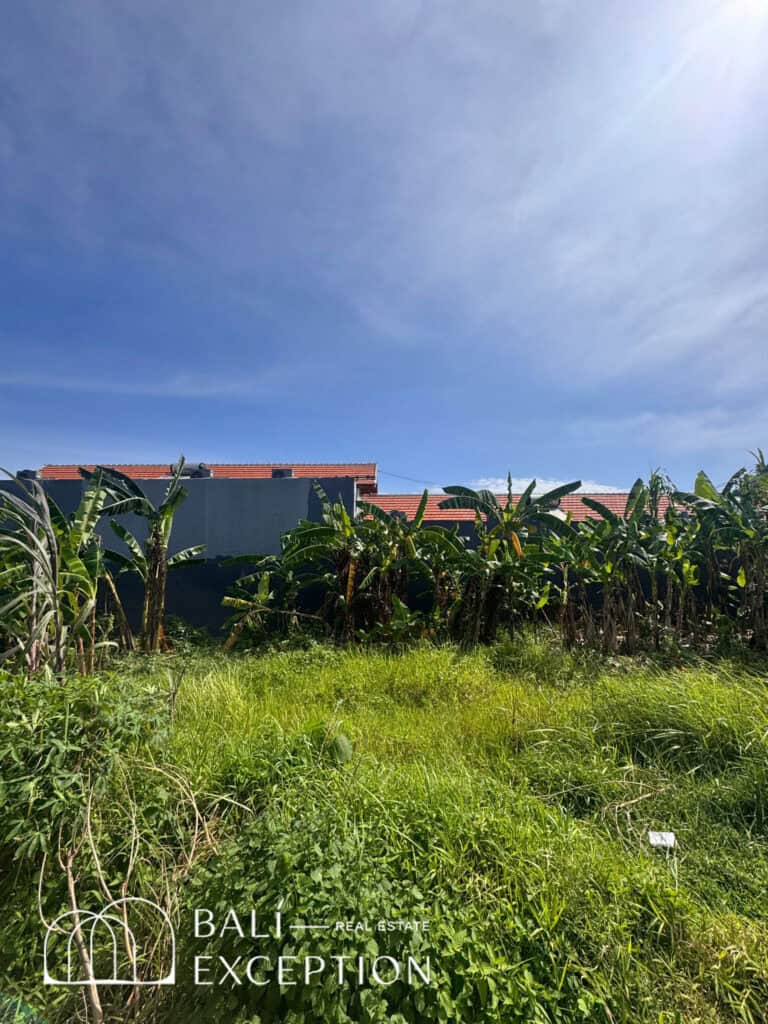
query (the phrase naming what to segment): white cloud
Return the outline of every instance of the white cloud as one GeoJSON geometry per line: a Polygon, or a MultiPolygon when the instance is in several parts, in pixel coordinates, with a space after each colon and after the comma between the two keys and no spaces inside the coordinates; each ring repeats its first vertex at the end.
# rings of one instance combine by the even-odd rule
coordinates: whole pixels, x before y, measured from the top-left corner
{"type": "Polygon", "coordinates": [[[580,439],[583,443],[601,445],[606,435],[623,445],[635,444],[639,441],[648,448],[673,453],[697,453],[726,452],[741,460],[757,447],[768,448],[768,411],[762,406],[755,407],[745,406],[735,409],[719,406],[709,408],[673,413],[648,411],[624,417],[588,419],[573,422],[568,429],[571,435],[580,439]]]}
{"type": "MultiPolygon", "coordinates": [[[[529,3],[398,0],[382,5],[346,1],[261,5],[235,0],[221,18],[212,5],[161,4],[99,5],[73,0],[34,25],[29,47],[14,39],[2,63],[2,89],[14,100],[0,112],[0,226],[37,247],[42,227],[52,227],[96,268],[130,254],[172,278],[191,266],[218,297],[227,282],[256,304],[280,274],[300,292],[321,286],[333,302],[351,307],[368,328],[359,344],[422,348],[424,366],[464,358],[468,388],[476,365],[542,390],[552,382],[569,397],[591,391],[620,412],[579,424],[576,436],[604,446],[644,439],[678,453],[758,444],[765,417],[743,410],[743,396],[766,390],[764,341],[768,320],[766,160],[768,156],[768,80],[758,63],[766,34],[732,5],[703,1],[573,4],[552,0],[529,3]],[[697,409],[673,415],[652,410],[653,399],[683,390],[696,395],[697,409]]],[[[291,366],[256,374],[241,368],[131,378],[123,373],[72,374],[61,355],[47,375],[4,373],[4,383],[69,391],[185,397],[255,398],[294,387],[294,371],[312,388],[320,373],[291,366]]]]}
{"type": "MultiPolygon", "coordinates": [[[[487,489],[499,494],[507,491],[507,477],[484,477],[474,481],[469,485],[474,489],[487,489]]],[[[626,489],[590,480],[583,480],[582,486],[578,489],[578,493],[622,493],[626,489]]],[[[536,478],[537,482],[533,494],[541,494],[547,492],[571,481],[542,478],[536,478]]],[[[520,478],[512,477],[513,493],[521,493],[530,483],[532,478],[520,478]]]]}

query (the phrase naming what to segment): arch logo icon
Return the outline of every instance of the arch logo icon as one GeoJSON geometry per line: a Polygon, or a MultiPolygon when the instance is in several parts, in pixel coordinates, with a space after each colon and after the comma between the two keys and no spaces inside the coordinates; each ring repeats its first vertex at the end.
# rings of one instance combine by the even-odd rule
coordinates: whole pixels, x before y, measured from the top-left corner
{"type": "Polygon", "coordinates": [[[83,986],[91,984],[110,986],[161,986],[175,984],[176,944],[174,930],[167,913],[153,902],[139,897],[126,897],[111,902],[97,912],[83,910],[69,911],[56,918],[47,928],[44,943],[44,984],[59,986],[83,986]],[[92,979],[84,975],[83,960],[78,949],[78,926],[82,945],[87,951],[93,974],[92,979]],[[142,934],[148,935],[143,948],[137,940],[134,930],[140,922],[142,934]],[[157,950],[162,950],[162,959],[159,964],[157,950]]]}

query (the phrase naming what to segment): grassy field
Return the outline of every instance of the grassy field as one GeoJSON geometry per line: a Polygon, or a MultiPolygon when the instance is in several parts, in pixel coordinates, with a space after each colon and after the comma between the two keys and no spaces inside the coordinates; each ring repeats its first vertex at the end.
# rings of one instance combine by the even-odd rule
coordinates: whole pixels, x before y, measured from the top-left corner
{"type": "MultiPolygon", "coordinates": [[[[602,662],[561,653],[530,635],[473,653],[424,647],[400,655],[319,648],[254,656],[199,652],[132,663],[101,684],[78,682],[69,702],[107,701],[123,718],[144,718],[147,706],[169,728],[134,729],[109,763],[97,824],[105,872],[117,882],[124,864],[125,801],[119,795],[127,785],[142,851],[131,881],[132,891],[168,893],[180,926],[180,961],[195,951],[188,924],[192,907],[272,909],[281,897],[295,920],[429,919],[429,932],[338,936],[352,954],[431,957],[432,984],[378,986],[343,984],[194,987],[182,968],[179,984],[136,1014],[160,1021],[490,1021],[760,1022],[768,1004],[768,717],[765,676],[725,662],[664,668],[625,660],[602,662]],[[680,845],[674,861],[648,847],[648,829],[674,829],[680,845]],[[204,852],[179,863],[193,833],[204,852]],[[179,690],[168,711],[168,686],[179,690]]],[[[35,928],[13,920],[34,891],[17,869],[17,895],[3,897],[2,945],[39,954],[35,928]]],[[[51,996],[10,965],[9,986],[57,1020],[75,1012],[62,993],[51,996]]],[[[286,951],[325,956],[331,943],[327,934],[308,933],[286,951]]],[[[55,698],[36,730],[56,734],[55,698]]],[[[232,953],[232,935],[215,940],[217,952],[232,953]]],[[[61,896],[54,888],[45,907],[51,914],[61,896]]],[[[8,826],[12,798],[0,812],[0,822],[8,826]]]]}

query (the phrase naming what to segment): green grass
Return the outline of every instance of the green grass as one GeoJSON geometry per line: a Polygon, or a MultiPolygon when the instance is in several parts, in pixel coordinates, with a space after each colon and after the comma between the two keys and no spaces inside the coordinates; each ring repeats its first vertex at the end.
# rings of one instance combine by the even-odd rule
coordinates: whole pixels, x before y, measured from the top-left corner
{"type": "MultiPolygon", "coordinates": [[[[216,807],[234,799],[235,812],[222,824],[214,852],[193,868],[180,895],[181,909],[202,905],[271,907],[283,896],[294,914],[323,919],[399,916],[429,917],[432,935],[420,949],[433,957],[437,983],[425,991],[308,989],[195,990],[183,982],[155,1011],[157,1021],[432,1021],[762,1022],[768,1000],[768,705],[764,677],[733,665],[692,664],[678,669],[561,654],[540,638],[526,637],[473,653],[425,647],[400,654],[329,649],[224,657],[215,651],[186,655],[174,722],[161,757],[190,782],[201,806],[216,807]],[[306,736],[319,721],[350,736],[355,754],[340,766],[306,736]],[[676,869],[646,843],[648,829],[674,829],[680,841],[676,869]]],[[[179,657],[129,663],[120,684],[138,692],[163,687],[180,666],[179,657]]],[[[322,955],[326,937],[308,940],[303,950],[322,955]]],[[[392,940],[379,951],[401,952],[403,939],[392,940]]]]}
{"type": "Polygon", "coordinates": [[[383,816],[388,828],[386,841],[398,857],[408,857],[421,888],[475,907],[480,917],[521,916],[545,941],[550,971],[567,965],[589,989],[604,998],[617,1020],[759,1020],[767,990],[768,834],[768,716],[764,679],[732,668],[690,667],[676,671],[622,665],[612,670],[545,649],[532,637],[493,651],[468,654],[427,648],[400,655],[325,651],[197,661],[183,682],[173,756],[203,789],[230,791],[259,802],[267,779],[279,806],[280,828],[288,829],[304,803],[320,803],[327,820],[340,812],[344,836],[365,835],[372,817],[383,816]],[[354,742],[355,762],[329,779],[288,763],[292,739],[317,720],[337,723],[354,742]],[[647,847],[647,830],[674,829],[680,842],[676,887],[669,865],[647,847]]]}

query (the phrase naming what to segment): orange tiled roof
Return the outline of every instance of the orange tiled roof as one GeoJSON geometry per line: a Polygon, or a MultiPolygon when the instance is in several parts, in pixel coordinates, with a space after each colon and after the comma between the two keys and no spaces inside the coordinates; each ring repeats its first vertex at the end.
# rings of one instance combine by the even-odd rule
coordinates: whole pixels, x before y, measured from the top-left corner
{"type": "MultiPolygon", "coordinates": [[[[572,512],[573,521],[582,521],[589,517],[600,518],[598,514],[583,503],[582,498],[587,497],[599,501],[617,515],[623,515],[628,497],[628,493],[571,494],[560,499],[559,506],[560,510],[565,513],[572,512]]],[[[375,495],[368,500],[385,511],[398,510],[404,512],[410,520],[415,516],[422,494],[375,495]]],[[[459,509],[441,509],[438,504],[449,496],[440,494],[429,494],[425,517],[425,521],[474,521],[474,511],[459,509]]],[[[506,501],[506,494],[496,495],[503,505],[506,501]]],[[[667,500],[663,498],[661,512],[667,508],[667,500]]]]}
{"type": "MultiPolygon", "coordinates": [[[[330,464],[308,464],[285,462],[264,464],[228,464],[206,463],[216,477],[232,479],[257,479],[270,478],[273,469],[292,469],[294,476],[306,478],[355,477],[361,493],[375,494],[377,489],[377,463],[330,464]]],[[[136,480],[161,478],[170,476],[170,463],[160,464],[108,464],[113,468],[136,480]]],[[[78,464],[66,465],[44,465],[40,473],[44,479],[79,479],[78,464]]],[[[85,465],[86,469],[93,470],[93,465],[85,465]]]]}

